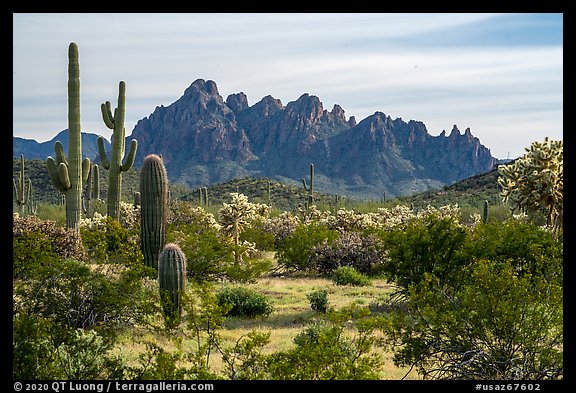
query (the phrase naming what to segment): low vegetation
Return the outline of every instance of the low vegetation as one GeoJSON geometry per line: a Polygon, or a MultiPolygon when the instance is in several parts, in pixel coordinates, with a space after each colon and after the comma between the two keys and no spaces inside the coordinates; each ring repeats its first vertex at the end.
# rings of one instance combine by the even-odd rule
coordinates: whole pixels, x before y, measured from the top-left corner
{"type": "Polygon", "coordinates": [[[552,215],[524,214],[494,214],[494,203],[473,212],[454,205],[417,207],[400,203],[334,209],[313,204],[292,211],[280,210],[233,190],[221,205],[201,206],[184,198],[171,198],[165,216],[166,246],[176,254],[159,259],[161,274],[143,261],[140,205],[120,201],[120,222],[108,216],[98,204],[90,217],[82,216],[79,231],[65,228],[64,208],[37,209],[36,215],[13,214],[13,378],[20,379],[448,379],[534,380],[563,378],[563,241],[558,198],[552,215]],[[160,285],[160,281],[170,283],[177,278],[178,286],[160,285]]]}

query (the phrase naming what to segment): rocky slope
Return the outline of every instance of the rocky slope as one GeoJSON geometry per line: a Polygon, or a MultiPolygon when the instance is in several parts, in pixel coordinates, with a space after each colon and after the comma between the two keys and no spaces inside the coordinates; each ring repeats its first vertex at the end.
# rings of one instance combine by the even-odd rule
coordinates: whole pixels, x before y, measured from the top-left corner
{"type": "Polygon", "coordinates": [[[215,82],[198,79],[172,105],[156,107],[152,114],[137,123],[130,137],[139,140],[137,164],[149,153],[162,154],[171,180],[181,182],[192,188],[222,182],[241,177],[267,177],[295,183],[308,176],[310,162],[315,164],[316,188],[324,192],[368,196],[378,196],[385,192],[390,196],[403,195],[445,185],[493,169],[495,161],[488,150],[467,128],[462,134],[455,125],[448,136],[444,131],[438,136],[431,136],[422,122],[411,120],[407,122],[377,112],[357,123],[354,117],[346,118],[344,110],[337,104],[329,111],[325,109],[318,97],[307,94],[285,105],[278,99],[268,95],[250,107],[245,93],[230,94],[225,100],[220,96],[215,82]]]}

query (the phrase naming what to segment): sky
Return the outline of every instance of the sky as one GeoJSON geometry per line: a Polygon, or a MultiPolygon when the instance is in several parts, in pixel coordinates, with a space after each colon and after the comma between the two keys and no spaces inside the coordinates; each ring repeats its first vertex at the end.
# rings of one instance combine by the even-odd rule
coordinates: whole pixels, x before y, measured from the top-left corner
{"type": "Polygon", "coordinates": [[[119,81],[126,82],[126,136],[130,135],[138,120],[148,117],[157,106],[173,104],[196,79],[214,80],[224,101],[229,94],[246,93],[250,107],[269,94],[285,105],[306,93],[318,97],[329,112],[336,103],[344,109],[346,117],[355,116],[357,122],[379,111],[395,119],[422,121],[431,135],[438,135],[445,129],[448,135],[455,124],[462,134],[467,127],[496,158],[519,157],[533,141],[563,139],[563,13],[521,13],[499,14],[477,13],[241,13],[13,13],[13,135],[42,142],[52,139],[60,131],[67,128],[67,55],[69,42],[76,42],[79,49],[82,130],[102,135],[109,140],[111,133],[102,120],[100,106],[106,100],[117,106],[119,81]]]}

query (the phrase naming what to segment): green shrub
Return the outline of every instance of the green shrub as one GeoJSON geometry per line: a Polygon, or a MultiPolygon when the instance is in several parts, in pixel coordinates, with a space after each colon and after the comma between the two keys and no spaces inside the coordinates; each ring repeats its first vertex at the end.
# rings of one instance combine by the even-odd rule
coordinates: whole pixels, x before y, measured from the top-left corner
{"type": "Polygon", "coordinates": [[[74,258],[80,260],[86,259],[86,254],[83,247],[82,238],[74,231],[66,229],[58,225],[54,221],[43,220],[33,216],[27,216],[13,219],[13,278],[25,278],[35,274],[42,266],[51,264],[52,259],[57,258],[74,258]]]}
{"type": "Polygon", "coordinates": [[[267,372],[271,379],[286,380],[348,380],[379,379],[378,373],[382,363],[380,355],[372,351],[377,338],[373,335],[373,328],[369,323],[363,324],[363,317],[344,309],[343,313],[329,311],[327,315],[327,321],[319,321],[312,324],[294,338],[294,347],[287,350],[273,353],[267,357],[267,372]],[[349,321],[353,321],[353,335],[345,335],[345,327],[351,328],[349,321]]]}
{"type": "Polygon", "coordinates": [[[225,279],[235,282],[250,282],[271,268],[271,261],[251,257],[244,242],[236,246],[231,239],[221,235],[216,228],[208,227],[203,223],[198,221],[192,221],[169,226],[167,236],[167,240],[178,244],[188,260],[187,273],[188,278],[197,282],[214,281],[225,279]],[[235,252],[246,255],[242,260],[235,258],[235,252]]]}
{"type": "Polygon", "coordinates": [[[322,225],[314,223],[308,224],[299,224],[293,234],[285,238],[283,243],[278,248],[277,257],[280,265],[290,270],[303,271],[314,270],[312,259],[314,252],[313,247],[321,244],[325,241],[329,243],[337,239],[339,234],[337,230],[331,230],[322,225]]]}
{"type": "Polygon", "coordinates": [[[217,292],[217,303],[219,307],[230,307],[226,315],[244,317],[268,316],[273,310],[273,306],[271,302],[266,296],[245,287],[237,286],[232,287],[227,287],[217,292]]]}
{"type": "Polygon", "coordinates": [[[332,279],[336,285],[366,286],[371,284],[369,277],[363,274],[358,272],[354,267],[348,266],[340,266],[333,271],[332,279]]]}
{"type": "Polygon", "coordinates": [[[123,368],[122,363],[110,353],[113,343],[93,330],[72,329],[37,315],[32,315],[25,312],[18,312],[13,319],[13,378],[17,380],[75,380],[116,379],[123,368]]]}
{"type": "Polygon", "coordinates": [[[466,251],[473,259],[488,259],[501,262],[510,261],[520,274],[530,274],[535,277],[548,277],[562,265],[563,257],[563,242],[555,237],[550,231],[543,229],[532,223],[512,219],[504,222],[492,222],[477,224],[471,233],[471,239],[466,245],[466,251]]]}
{"type": "Polygon", "coordinates": [[[240,235],[240,241],[247,241],[253,243],[258,250],[265,251],[271,251],[275,250],[275,237],[273,233],[266,231],[263,227],[261,220],[260,221],[254,222],[252,226],[247,226],[244,230],[240,235]]]}
{"type": "Polygon", "coordinates": [[[469,239],[469,232],[451,217],[440,217],[434,213],[422,218],[412,220],[402,227],[380,232],[386,249],[388,259],[382,268],[388,280],[393,281],[400,287],[399,293],[405,293],[410,285],[419,283],[428,272],[439,278],[442,284],[451,284],[460,280],[462,268],[473,261],[465,252],[465,247],[469,239]]]}
{"type": "Polygon", "coordinates": [[[325,289],[319,289],[307,294],[307,299],[309,300],[312,310],[322,313],[327,313],[329,303],[327,295],[328,295],[328,291],[325,289]]]}
{"type": "Polygon", "coordinates": [[[462,285],[449,290],[433,275],[427,274],[421,282],[410,287],[407,304],[407,312],[393,313],[385,335],[394,351],[394,363],[399,366],[415,367],[425,379],[508,380],[563,379],[563,311],[562,270],[557,268],[555,274],[549,277],[533,277],[529,274],[520,275],[510,261],[478,260],[463,270],[464,279],[462,285]]]}
{"type": "Polygon", "coordinates": [[[359,272],[369,275],[375,275],[380,272],[385,261],[384,257],[385,253],[381,249],[380,243],[376,237],[368,233],[350,232],[343,232],[338,238],[331,242],[325,241],[320,244],[313,247],[310,259],[310,264],[314,269],[323,274],[329,274],[335,269],[341,266],[350,266],[354,268],[359,272]]]}
{"type": "Polygon", "coordinates": [[[100,332],[104,331],[115,333],[120,329],[145,320],[147,316],[155,311],[155,296],[151,296],[149,289],[141,284],[144,268],[142,264],[131,267],[122,267],[112,271],[103,266],[94,268],[83,262],[71,259],[53,258],[48,265],[39,266],[32,279],[16,283],[14,287],[15,305],[15,312],[25,312],[38,315],[70,328],[95,329],[100,332]]]}

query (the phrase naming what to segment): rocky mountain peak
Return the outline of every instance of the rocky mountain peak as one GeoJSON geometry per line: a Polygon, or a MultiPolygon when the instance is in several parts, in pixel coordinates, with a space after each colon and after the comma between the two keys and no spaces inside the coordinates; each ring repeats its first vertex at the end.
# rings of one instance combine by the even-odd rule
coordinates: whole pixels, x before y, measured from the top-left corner
{"type": "Polygon", "coordinates": [[[238,114],[244,110],[249,107],[248,100],[246,94],[242,92],[238,93],[229,95],[226,100],[226,105],[236,114],[238,114]]]}

